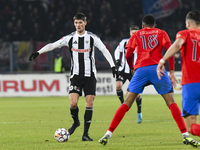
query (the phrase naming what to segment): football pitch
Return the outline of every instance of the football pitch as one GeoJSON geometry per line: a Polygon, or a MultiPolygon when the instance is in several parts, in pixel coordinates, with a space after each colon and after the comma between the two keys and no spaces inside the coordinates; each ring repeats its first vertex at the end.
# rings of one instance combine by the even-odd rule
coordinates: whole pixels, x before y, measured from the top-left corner
{"type": "MultiPolygon", "coordinates": [[[[89,135],[95,141],[91,142],[83,142],[82,139],[84,119],[85,103],[84,97],[79,98],[79,117],[81,124],[76,130],[73,135],[71,135],[68,142],[62,143],[57,142],[54,138],[54,132],[59,128],[63,127],[67,129],[70,127],[73,122],[70,114],[68,97],[10,97],[5,98],[5,97],[0,98],[0,150],[57,150],[55,149],[63,150],[162,150],[195,149],[191,146],[182,144],[182,136],[164,101],[160,95],[142,95],[143,100],[142,105],[143,120],[141,124],[137,124],[136,107],[136,103],[134,103],[131,109],[126,114],[124,118],[114,132],[111,138],[106,146],[99,144],[98,141],[106,132],[115,113],[120,104],[120,102],[116,96],[96,96],[94,103],[93,119],[90,128],[89,135]]],[[[181,108],[181,95],[174,95],[179,108],[181,108]]],[[[190,136],[199,141],[200,141],[199,137],[190,136]]]]}

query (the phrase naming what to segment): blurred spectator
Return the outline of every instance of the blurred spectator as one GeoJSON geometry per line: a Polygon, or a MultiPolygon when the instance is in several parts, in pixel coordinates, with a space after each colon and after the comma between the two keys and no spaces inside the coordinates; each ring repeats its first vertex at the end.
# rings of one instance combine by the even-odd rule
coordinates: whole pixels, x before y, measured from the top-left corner
{"type": "Polygon", "coordinates": [[[181,71],[181,58],[180,51],[178,52],[174,55],[175,61],[175,71],[181,71]]]}
{"type": "Polygon", "coordinates": [[[54,72],[57,73],[61,73],[65,72],[65,67],[66,69],[65,64],[65,63],[62,56],[61,55],[59,51],[58,53],[57,51],[56,56],[54,60],[54,72]]]}
{"type": "MultiPolygon", "coordinates": [[[[25,0],[0,0],[0,38],[4,41],[27,41],[31,40],[36,41],[46,41],[50,42],[53,41],[58,40],[59,37],[66,35],[74,31],[73,21],[70,17],[79,12],[84,12],[88,18],[88,25],[86,29],[95,33],[103,40],[111,41],[116,40],[123,38],[128,37],[129,33],[127,27],[131,24],[135,24],[141,27],[140,23],[143,16],[143,11],[142,4],[141,0],[101,0],[103,1],[95,0],[83,0],[85,1],[77,0],[33,0],[29,1],[25,0]]],[[[193,9],[199,10],[200,0],[182,0],[182,8],[177,9],[175,13],[168,17],[162,18],[157,20],[158,27],[166,31],[169,35],[172,40],[176,39],[175,38],[175,33],[179,30],[185,29],[184,23],[185,15],[187,12],[193,9]]]]}

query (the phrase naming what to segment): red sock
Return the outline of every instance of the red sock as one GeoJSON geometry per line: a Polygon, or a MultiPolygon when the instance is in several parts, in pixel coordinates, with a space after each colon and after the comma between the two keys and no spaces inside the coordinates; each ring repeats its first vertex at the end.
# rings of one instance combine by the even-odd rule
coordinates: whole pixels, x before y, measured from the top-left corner
{"type": "Polygon", "coordinates": [[[193,136],[194,135],[200,136],[200,125],[198,124],[192,124],[191,129],[190,127],[190,132],[193,136]]]}
{"type": "Polygon", "coordinates": [[[180,131],[182,132],[180,133],[184,133],[187,132],[186,126],[183,119],[181,115],[181,112],[176,103],[172,103],[169,107],[169,108],[171,111],[171,113],[178,126],[180,131]]]}
{"type": "Polygon", "coordinates": [[[122,104],[118,109],[115,114],[110,125],[108,130],[112,132],[114,131],[123,118],[125,114],[129,109],[127,105],[126,104],[122,104]]]}

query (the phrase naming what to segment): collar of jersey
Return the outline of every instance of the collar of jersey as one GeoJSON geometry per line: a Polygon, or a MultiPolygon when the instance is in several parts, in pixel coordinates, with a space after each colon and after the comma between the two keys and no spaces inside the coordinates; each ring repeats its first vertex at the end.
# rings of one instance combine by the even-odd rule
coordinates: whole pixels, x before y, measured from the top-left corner
{"type": "Polygon", "coordinates": [[[76,34],[80,37],[84,37],[87,31],[85,29],[85,33],[83,35],[79,35],[77,32],[76,30],[76,34]]]}

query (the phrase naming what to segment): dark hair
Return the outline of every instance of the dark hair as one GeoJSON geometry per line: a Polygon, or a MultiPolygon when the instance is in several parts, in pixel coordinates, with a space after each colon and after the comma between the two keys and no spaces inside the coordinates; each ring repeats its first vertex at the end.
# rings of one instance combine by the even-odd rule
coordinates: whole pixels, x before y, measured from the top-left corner
{"type": "Polygon", "coordinates": [[[155,22],[155,18],[151,15],[147,15],[143,17],[142,22],[144,24],[146,25],[144,26],[150,26],[150,27],[154,26],[155,22]]]}
{"type": "Polygon", "coordinates": [[[200,24],[200,12],[195,10],[191,11],[186,15],[186,20],[189,19],[190,19],[196,22],[196,24],[200,24]]]}
{"type": "Polygon", "coordinates": [[[139,27],[137,25],[133,25],[131,26],[130,27],[130,31],[133,30],[139,30],[139,27]]]}
{"type": "Polygon", "coordinates": [[[86,21],[87,20],[87,16],[86,18],[85,14],[81,13],[77,13],[73,18],[73,20],[81,20],[86,21]]]}

